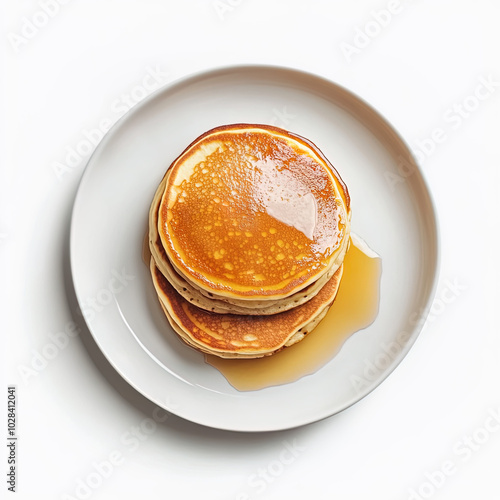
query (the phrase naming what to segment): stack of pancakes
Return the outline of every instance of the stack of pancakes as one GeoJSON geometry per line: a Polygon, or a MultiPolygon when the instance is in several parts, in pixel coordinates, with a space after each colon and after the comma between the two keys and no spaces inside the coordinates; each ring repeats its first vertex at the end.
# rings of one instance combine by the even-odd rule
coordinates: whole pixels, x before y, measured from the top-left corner
{"type": "Polygon", "coordinates": [[[339,175],[316,146],[306,139],[281,129],[263,125],[238,124],[215,128],[199,137],[173,162],[156,191],[149,214],[149,242],[151,253],[151,272],[160,303],[174,331],[189,345],[203,352],[227,358],[254,358],[272,354],[299,341],[319,323],[335,299],[342,273],[342,263],[349,243],[350,225],[350,202],[347,189],[339,175]]]}

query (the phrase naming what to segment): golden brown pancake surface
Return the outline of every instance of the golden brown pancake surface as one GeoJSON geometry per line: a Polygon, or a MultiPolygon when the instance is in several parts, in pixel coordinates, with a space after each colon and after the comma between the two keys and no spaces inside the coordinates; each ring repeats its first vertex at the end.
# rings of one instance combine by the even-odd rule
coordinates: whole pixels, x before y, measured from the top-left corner
{"type": "Polygon", "coordinates": [[[349,195],[340,177],[316,147],[307,140],[283,130],[272,127],[242,124],[216,128],[201,136],[174,162],[169,173],[159,210],[158,229],[162,243],[170,261],[179,272],[200,288],[218,295],[251,299],[285,297],[315,281],[330,268],[340,252],[344,251],[349,234],[349,195]]]}
{"type": "Polygon", "coordinates": [[[151,271],[160,302],[172,326],[186,343],[200,350],[224,357],[259,357],[272,354],[285,346],[300,341],[304,335],[293,338],[298,334],[309,331],[308,325],[314,324],[324,315],[335,299],[340,284],[342,273],[342,265],[316,296],[308,302],[291,310],[269,316],[260,317],[230,314],[217,314],[200,309],[180,296],[155,265],[152,258],[151,263],[151,271]]]}
{"type": "Polygon", "coordinates": [[[156,266],[179,294],[196,306],[212,312],[252,315],[269,315],[293,308],[313,298],[321,288],[332,276],[337,268],[331,269],[317,280],[293,294],[285,298],[274,300],[267,299],[250,301],[239,298],[217,297],[212,293],[208,295],[204,290],[197,288],[183,276],[180,275],[172,265],[167,257],[158,232],[158,208],[165,188],[166,178],[164,178],[158,188],[150,209],[149,234],[149,255],[153,257],[156,266]]]}

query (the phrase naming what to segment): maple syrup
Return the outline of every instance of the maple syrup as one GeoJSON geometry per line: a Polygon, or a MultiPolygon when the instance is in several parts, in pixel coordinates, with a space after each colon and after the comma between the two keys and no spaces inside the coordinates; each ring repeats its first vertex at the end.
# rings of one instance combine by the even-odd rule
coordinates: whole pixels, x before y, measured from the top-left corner
{"type": "Polygon", "coordinates": [[[377,317],[379,305],[379,289],[381,273],[381,259],[364,246],[357,238],[351,238],[351,245],[345,256],[343,274],[338,293],[334,303],[325,317],[314,330],[307,335],[302,341],[271,356],[255,359],[224,359],[211,355],[205,355],[205,361],[220,371],[232,386],[241,391],[250,391],[293,382],[318,370],[332,359],[347,339],[356,332],[370,325],[377,317]]]}

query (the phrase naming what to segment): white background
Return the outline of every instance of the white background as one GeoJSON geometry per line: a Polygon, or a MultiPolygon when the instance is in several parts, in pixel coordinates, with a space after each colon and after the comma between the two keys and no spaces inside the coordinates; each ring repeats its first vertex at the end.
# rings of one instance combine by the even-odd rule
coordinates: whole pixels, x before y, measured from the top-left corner
{"type": "MultiPolygon", "coordinates": [[[[493,0],[334,1],[196,0],[45,0],[50,16],[42,13],[43,0],[2,1],[2,147],[0,245],[2,259],[1,292],[4,379],[1,390],[6,403],[8,383],[18,385],[18,462],[17,499],[109,498],[300,499],[500,498],[500,425],[500,390],[500,341],[496,313],[499,304],[498,267],[500,60],[499,4],[493,0]],[[170,416],[163,423],[152,423],[154,407],[111,370],[85,331],[73,338],[51,359],[40,361],[40,352],[72,321],[74,307],[67,298],[70,285],[67,244],[71,208],[87,156],[61,172],[69,150],[82,144],[88,131],[119,118],[128,107],[126,95],[141,98],[144,78],[152,70],[162,84],[203,69],[242,63],[270,63],[304,69],[332,79],[363,97],[391,122],[422,159],[422,167],[435,201],[441,231],[441,268],[433,314],[407,358],[377,390],[350,409],[321,422],[290,431],[252,435],[211,430],[170,416]],[[115,458],[112,471],[101,464],[115,458]]],[[[1,496],[7,495],[7,450],[3,444],[1,496]]],[[[2,413],[2,429],[6,429],[6,411],[2,413]]]]}

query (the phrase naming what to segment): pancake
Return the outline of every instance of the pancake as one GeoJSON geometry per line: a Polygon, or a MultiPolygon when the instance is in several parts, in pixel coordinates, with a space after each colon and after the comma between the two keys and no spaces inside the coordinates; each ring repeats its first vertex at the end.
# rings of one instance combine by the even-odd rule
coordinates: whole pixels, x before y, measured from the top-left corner
{"type": "Polygon", "coordinates": [[[269,316],[249,316],[233,314],[217,314],[202,310],[180,296],[155,265],[155,261],[151,257],[151,271],[154,285],[165,314],[173,329],[186,344],[202,352],[225,358],[256,358],[271,355],[284,348],[299,342],[319,323],[333,303],[340,284],[343,266],[341,266],[315,297],[304,304],[288,311],[269,316]]]}
{"type": "Polygon", "coordinates": [[[180,275],[173,267],[167,257],[158,233],[158,209],[168,176],[165,176],[157,190],[150,211],[150,222],[149,243],[150,251],[158,268],[165,277],[181,296],[195,305],[205,310],[222,314],[270,315],[285,311],[302,304],[313,298],[319,292],[321,288],[332,276],[335,270],[331,270],[310,285],[289,297],[279,300],[260,300],[248,301],[228,298],[226,297],[216,298],[212,295],[207,297],[202,290],[198,289],[180,275]]]}
{"type": "Polygon", "coordinates": [[[238,124],[215,128],[199,137],[174,161],[157,193],[150,214],[150,227],[157,221],[156,231],[159,237],[158,245],[154,227],[150,235],[153,258],[163,274],[180,293],[180,289],[206,309],[210,302],[216,300],[217,311],[246,312],[238,308],[280,311],[283,306],[297,305],[293,298],[316,283],[316,288],[303,295],[310,301],[341,265],[348,245],[350,229],[350,201],[347,189],[337,172],[314,144],[299,136],[278,128],[261,125],[238,124]]]}

